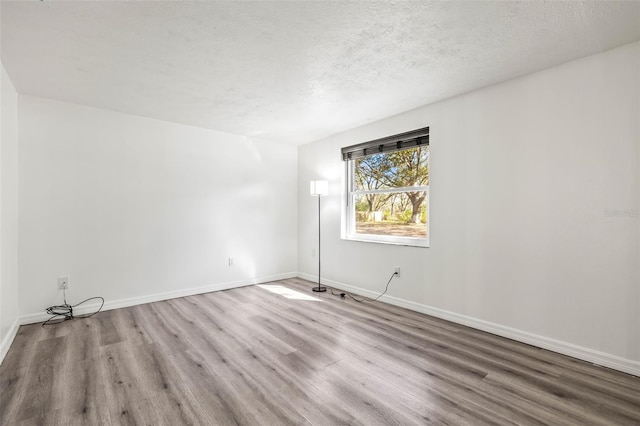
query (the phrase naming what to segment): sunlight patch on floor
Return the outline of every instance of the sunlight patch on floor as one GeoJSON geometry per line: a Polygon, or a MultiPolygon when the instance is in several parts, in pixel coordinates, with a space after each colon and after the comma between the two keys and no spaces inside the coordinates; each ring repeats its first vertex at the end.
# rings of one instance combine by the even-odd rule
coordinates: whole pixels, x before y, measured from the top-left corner
{"type": "Polygon", "coordinates": [[[282,296],[289,299],[301,300],[316,301],[320,301],[322,300],[312,296],[280,285],[269,285],[265,284],[261,285],[260,284],[256,286],[271,292],[282,296]]]}

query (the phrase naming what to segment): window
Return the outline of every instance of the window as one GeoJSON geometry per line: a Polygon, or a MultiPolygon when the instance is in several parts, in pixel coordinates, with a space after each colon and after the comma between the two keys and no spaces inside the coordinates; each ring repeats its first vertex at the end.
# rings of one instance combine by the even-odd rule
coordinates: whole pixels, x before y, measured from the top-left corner
{"type": "Polygon", "coordinates": [[[418,130],[384,138],[341,149],[346,166],[347,197],[344,228],[347,239],[427,247],[429,243],[429,144],[428,127],[418,130]]]}

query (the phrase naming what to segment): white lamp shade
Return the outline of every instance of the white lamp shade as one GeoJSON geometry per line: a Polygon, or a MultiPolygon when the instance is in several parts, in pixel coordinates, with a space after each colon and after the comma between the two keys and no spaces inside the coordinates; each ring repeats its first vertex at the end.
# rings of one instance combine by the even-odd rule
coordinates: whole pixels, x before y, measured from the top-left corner
{"type": "Polygon", "coordinates": [[[321,196],[328,195],[328,181],[322,180],[314,180],[310,181],[310,195],[317,196],[321,196]]]}

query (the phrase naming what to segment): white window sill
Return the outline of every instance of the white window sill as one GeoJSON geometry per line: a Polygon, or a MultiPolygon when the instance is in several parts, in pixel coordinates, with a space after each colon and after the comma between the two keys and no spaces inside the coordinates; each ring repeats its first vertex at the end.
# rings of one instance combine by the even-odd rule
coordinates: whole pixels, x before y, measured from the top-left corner
{"type": "Polygon", "coordinates": [[[379,236],[367,235],[358,235],[356,236],[350,236],[342,237],[342,239],[346,241],[350,241],[372,243],[391,245],[400,246],[406,246],[422,248],[429,248],[429,239],[417,239],[403,238],[397,237],[379,238],[379,236]]]}

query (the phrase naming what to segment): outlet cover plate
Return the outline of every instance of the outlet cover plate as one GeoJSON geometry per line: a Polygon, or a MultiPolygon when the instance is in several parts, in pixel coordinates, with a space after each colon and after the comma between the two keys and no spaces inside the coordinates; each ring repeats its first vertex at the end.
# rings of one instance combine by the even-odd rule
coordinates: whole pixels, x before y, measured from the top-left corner
{"type": "Polygon", "coordinates": [[[69,287],[69,277],[58,277],[58,288],[61,289],[68,289],[69,287]]]}

